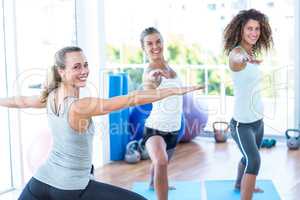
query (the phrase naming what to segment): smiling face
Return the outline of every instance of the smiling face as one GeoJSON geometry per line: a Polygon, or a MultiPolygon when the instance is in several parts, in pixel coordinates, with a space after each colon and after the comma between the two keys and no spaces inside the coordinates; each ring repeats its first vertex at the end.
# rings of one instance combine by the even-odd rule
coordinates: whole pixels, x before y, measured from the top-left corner
{"type": "Polygon", "coordinates": [[[249,20],[248,20],[244,27],[242,31],[242,43],[243,43],[247,45],[251,45],[251,46],[255,45],[258,40],[260,36],[261,31],[259,22],[256,20],[251,19],[249,20]]]}
{"type": "Polygon", "coordinates": [[[87,86],[86,85],[87,78],[89,74],[89,70],[87,61],[82,51],[76,51],[74,52],[70,52],[65,54],[65,60],[64,65],[65,63],[65,69],[60,69],[58,70],[60,75],[61,76],[64,83],[78,88],[83,87],[87,86]]]}
{"type": "Polygon", "coordinates": [[[153,33],[144,37],[143,42],[143,49],[148,57],[150,61],[162,60],[163,58],[163,43],[161,35],[158,33],[153,33]]]}

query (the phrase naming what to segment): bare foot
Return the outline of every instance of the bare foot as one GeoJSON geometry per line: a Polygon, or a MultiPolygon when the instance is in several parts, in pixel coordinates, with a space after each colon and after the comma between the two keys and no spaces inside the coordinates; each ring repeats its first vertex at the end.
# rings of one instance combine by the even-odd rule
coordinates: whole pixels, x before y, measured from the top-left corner
{"type": "MultiPolygon", "coordinates": [[[[252,192],[257,193],[263,193],[264,191],[264,190],[258,187],[253,189],[255,190],[252,192]]],[[[239,191],[240,191],[240,185],[235,185],[234,190],[239,191]]]]}
{"type": "Polygon", "coordinates": [[[258,187],[256,188],[254,188],[254,193],[263,193],[264,191],[264,190],[258,187]]]}

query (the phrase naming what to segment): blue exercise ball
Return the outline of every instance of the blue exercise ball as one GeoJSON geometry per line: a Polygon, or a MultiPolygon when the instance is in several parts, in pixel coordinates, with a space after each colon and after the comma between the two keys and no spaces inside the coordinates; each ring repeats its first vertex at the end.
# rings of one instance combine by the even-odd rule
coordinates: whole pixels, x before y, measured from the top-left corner
{"type": "Polygon", "coordinates": [[[142,138],[146,119],[148,118],[151,112],[152,108],[152,104],[143,104],[145,105],[136,106],[131,108],[129,114],[129,119],[128,121],[129,125],[129,129],[131,133],[131,140],[138,140],[142,138]]]}

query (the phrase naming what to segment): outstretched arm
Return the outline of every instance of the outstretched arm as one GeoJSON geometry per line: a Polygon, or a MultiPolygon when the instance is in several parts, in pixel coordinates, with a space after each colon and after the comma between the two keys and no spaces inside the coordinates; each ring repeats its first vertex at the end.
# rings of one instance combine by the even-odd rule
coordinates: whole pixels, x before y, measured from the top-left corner
{"type": "Polygon", "coordinates": [[[42,103],[40,96],[15,96],[17,97],[1,98],[0,99],[0,106],[12,108],[45,108],[46,104],[47,103],[42,103]]]}
{"type": "Polygon", "coordinates": [[[229,65],[231,70],[236,72],[244,69],[246,65],[249,60],[249,57],[243,49],[239,48],[236,48],[232,50],[229,55],[229,65]]]}
{"type": "Polygon", "coordinates": [[[102,115],[109,113],[113,111],[125,108],[132,106],[150,103],[157,101],[169,96],[174,95],[182,95],[189,92],[204,88],[201,86],[193,86],[189,87],[173,88],[155,89],[136,91],[131,93],[125,96],[120,96],[109,99],[91,98],[85,98],[77,100],[71,107],[70,112],[82,119],[85,118],[89,118],[93,116],[102,115]]]}
{"type": "Polygon", "coordinates": [[[243,70],[246,66],[247,62],[255,64],[259,64],[263,61],[262,60],[258,60],[253,56],[248,55],[242,48],[238,47],[237,47],[230,52],[229,57],[229,65],[231,70],[235,72],[243,70]]]}

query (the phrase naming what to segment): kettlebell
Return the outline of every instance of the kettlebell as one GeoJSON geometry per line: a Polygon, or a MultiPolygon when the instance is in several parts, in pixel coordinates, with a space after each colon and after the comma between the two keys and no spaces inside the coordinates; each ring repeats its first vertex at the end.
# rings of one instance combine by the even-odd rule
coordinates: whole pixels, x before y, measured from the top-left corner
{"type": "Polygon", "coordinates": [[[143,142],[143,139],[140,139],[138,143],[139,151],[141,155],[141,159],[144,160],[149,159],[149,155],[147,150],[145,146],[142,142],[143,142]]]}
{"type": "Polygon", "coordinates": [[[295,150],[299,149],[300,145],[300,130],[298,129],[287,129],[285,133],[287,140],[287,147],[291,150],[295,150]],[[296,133],[296,136],[291,136],[291,132],[296,133]]]}
{"type": "Polygon", "coordinates": [[[129,142],[126,147],[125,160],[127,162],[131,164],[133,164],[139,162],[141,159],[141,155],[138,149],[139,147],[138,141],[134,140],[130,142],[129,142]]]}
{"type": "Polygon", "coordinates": [[[220,122],[214,122],[213,125],[214,136],[215,140],[217,143],[221,143],[226,142],[227,139],[229,134],[228,132],[229,128],[229,124],[228,123],[223,121],[218,121],[220,122]],[[218,129],[217,126],[217,125],[219,125],[218,129]]]}

